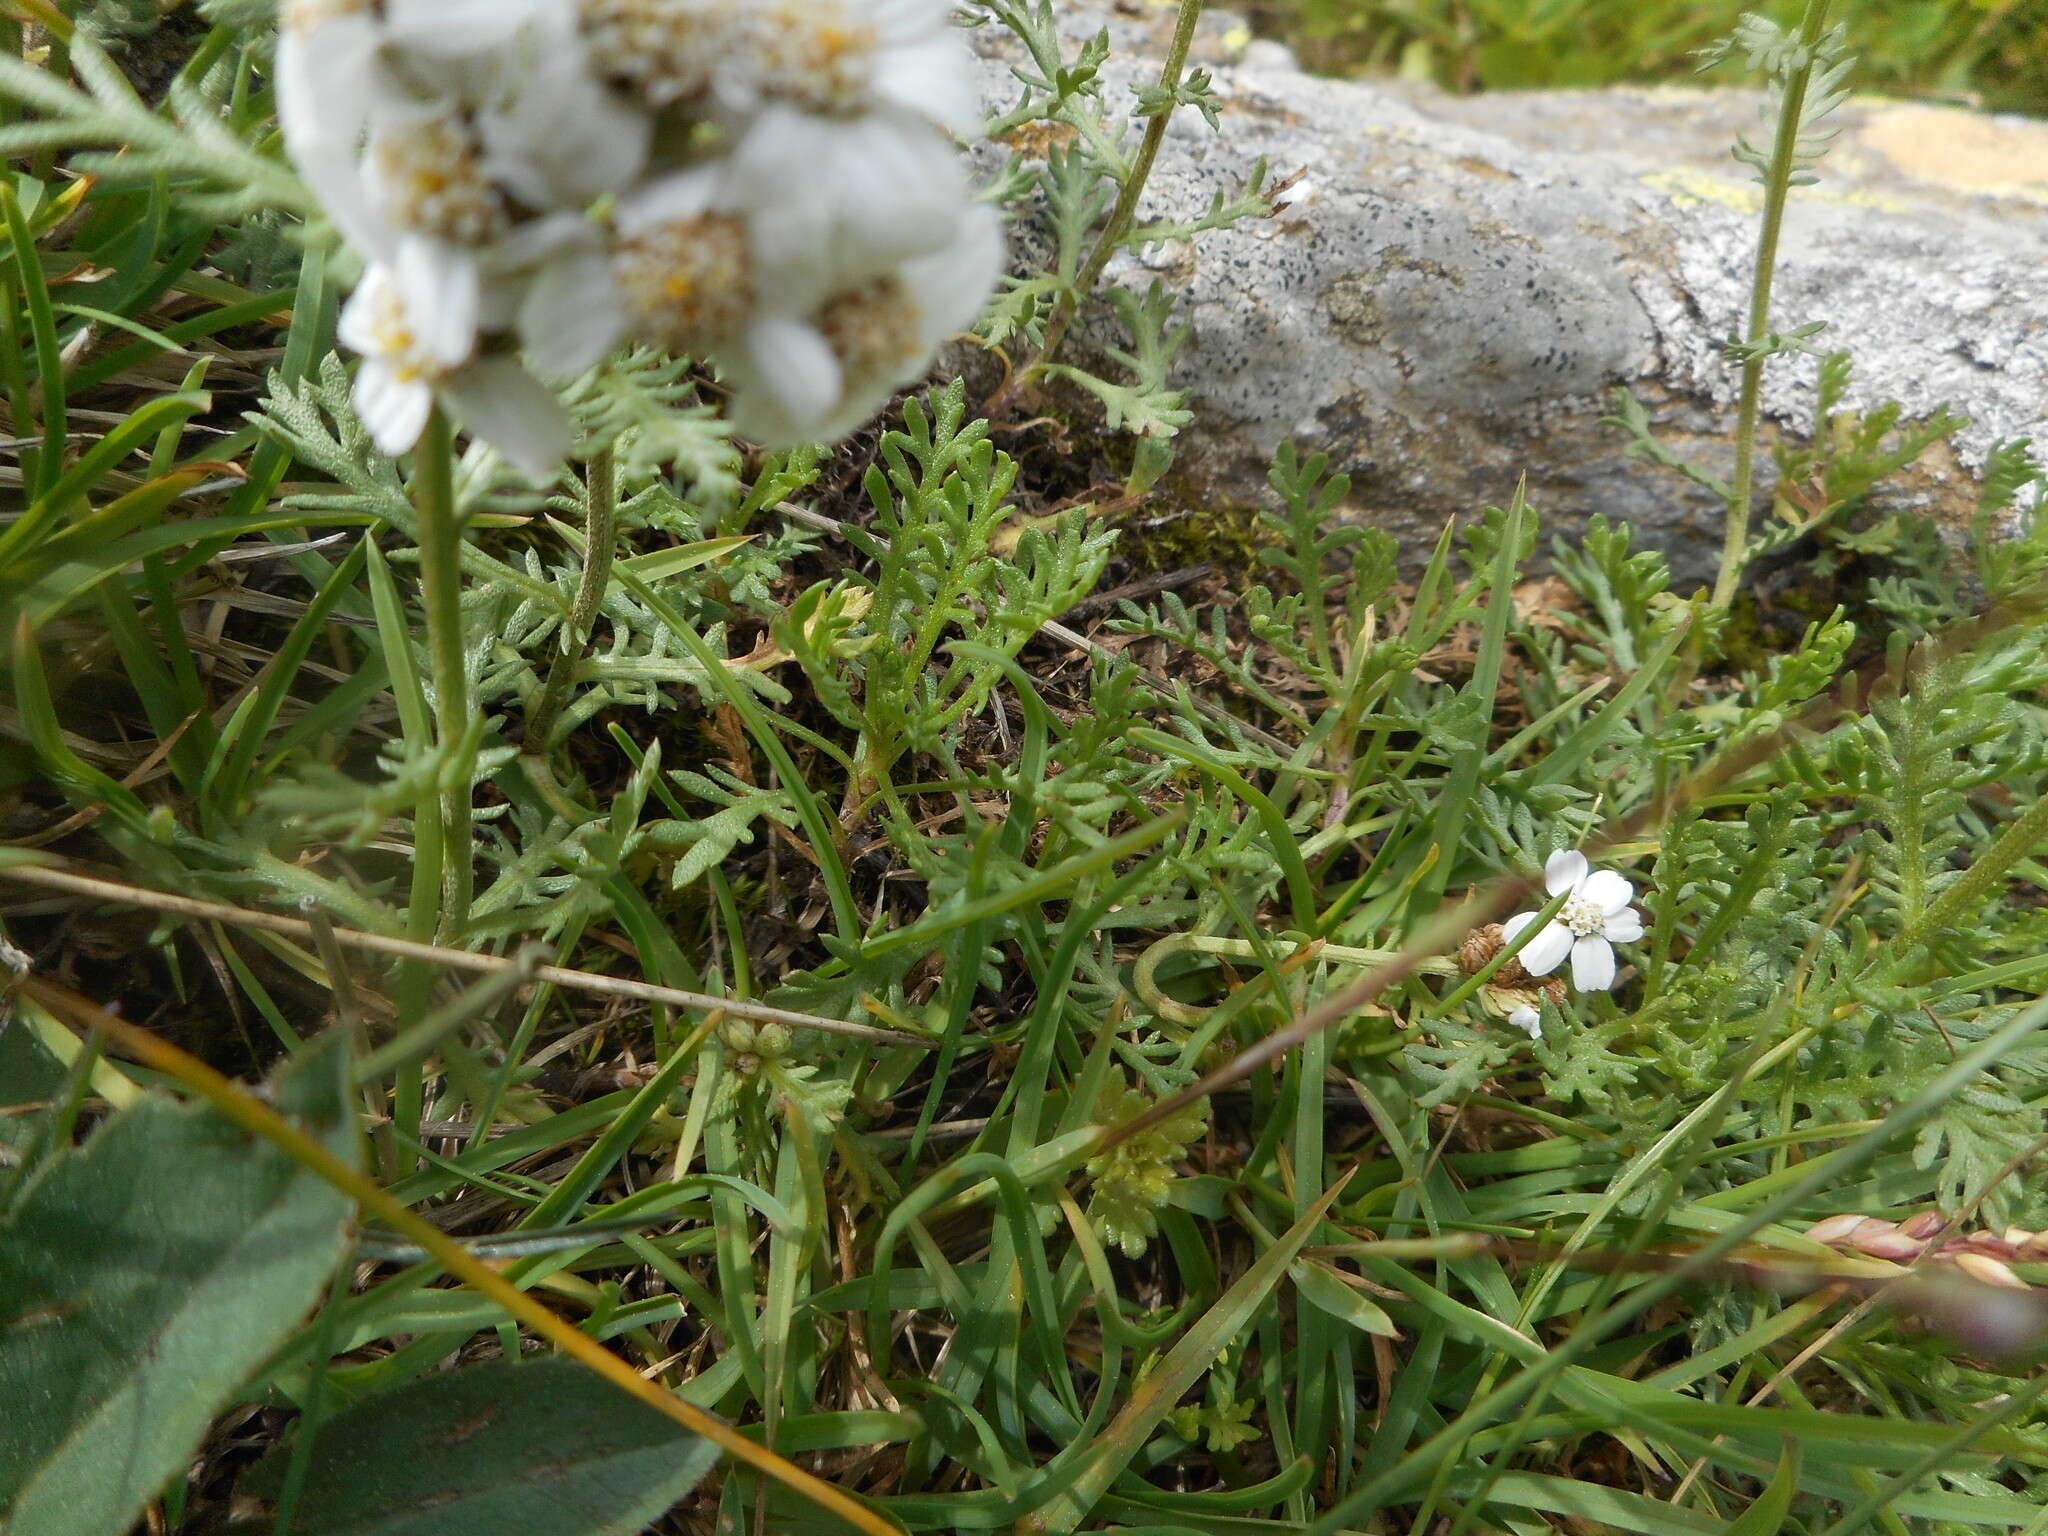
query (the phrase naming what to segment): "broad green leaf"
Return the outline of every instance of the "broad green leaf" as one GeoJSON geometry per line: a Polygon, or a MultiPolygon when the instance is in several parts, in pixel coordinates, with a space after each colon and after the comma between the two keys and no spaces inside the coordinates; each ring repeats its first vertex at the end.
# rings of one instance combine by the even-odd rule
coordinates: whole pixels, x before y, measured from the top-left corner
{"type": "MultiPolygon", "coordinates": [[[[317,1302],[342,1252],[347,1199],[267,1144],[256,1142],[209,1109],[152,1096],[115,1118],[83,1148],[51,1159],[36,1175],[0,1231],[0,1448],[0,1513],[7,1536],[101,1536],[124,1530],[198,1446],[211,1420],[317,1302]]],[[[354,1129],[344,1102],[345,1055],[339,1035],[282,1076],[277,1102],[340,1154],[353,1155],[354,1129]]]]}
{"type": "MultiPolygon", "coordinates": [[[[688,1493],[716,1462],[717,1448],[566,1358],[525,1364],[497,1362],[422,1380],[360,1404],[321,1426],[293,1530],[303,1536],[634,1536],[688,1493]]],[[[268,1495],[281,1478],[287,1453],[279,1451],[252,1476],[254,1491],[268,1495]]]]}

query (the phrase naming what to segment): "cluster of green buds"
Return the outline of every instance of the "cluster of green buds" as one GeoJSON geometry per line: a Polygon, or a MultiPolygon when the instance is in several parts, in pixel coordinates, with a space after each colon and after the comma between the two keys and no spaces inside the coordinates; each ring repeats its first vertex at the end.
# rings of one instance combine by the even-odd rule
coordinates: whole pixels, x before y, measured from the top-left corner
{"type": "Polygon", "coordinates": [[[733,1070],[745,1078],[757,1077],[765,1065],[780,1061],[789,1051],[793,1038],[789,1026],[774,1022],[760,1023],[742,1019],[731,1019],[721,1023],[718,1031],[721,1044],[727,1052],[733,1070]]]}
{"type": "MultiPolygon", "coordinates": [[[[1093,1184],[1087,1215],[1098,1234],[1133,1259],[1142,1256],[1158,1229],[1157,1214],[1166,1206],[1178,1165],[1207,1127],[1207,1108],[1206,1100],[1176,1112],[1088,1161],[1086,1167],[1093,1184]]],[[[1141,1090],[1116,1080],[1106,1089],[1095,1116],[1100,1124],[1114,1125],[1132,1120],[1152,1109],[1154,1101],[1141,1090]]]]}

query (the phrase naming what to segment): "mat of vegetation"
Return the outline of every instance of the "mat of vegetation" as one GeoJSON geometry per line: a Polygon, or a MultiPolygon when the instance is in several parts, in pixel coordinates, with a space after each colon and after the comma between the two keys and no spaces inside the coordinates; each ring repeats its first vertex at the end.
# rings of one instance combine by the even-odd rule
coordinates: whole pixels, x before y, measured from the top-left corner
{"type": "MultiPolygon", "coordinates": [[[[1801,10],[1792,0],[1746,9],[1736,0],[1325,0],[1252,0],[1244,8],[1264,27],[1302,48],[1316,66],[1335,72],[1392,70],[1456,90],[1580,87],[1682,79],[1748,9],[1790,26],[1801,10]]],[[[1846,0],[1837,11],[1859,56],[1859,89],[1885,94],[1953,98],[2005,112],[2048,113],[2048,4],[2041,0],[1846,0]]]]}
{"type": "MultiPolygon", "coordinates": [[[[335,317],[357,267],[277,148],[265,6],[202,4],[170,84],[141,95],[82,9],[18,5],[0,59],[0,383],[7,418],[0,713],[0,1529],[11,1535],[681,1531],[1604,1532],[1707,1536],[2048,1530],[2048,1194],[2048,529],[2027,444],[1995,453],[1974,528],[1864,516],[1866,493],[1957,425],[1841,410],[1848,361],[1769,299],[1778,210],[1817,165],[1855,56],[1814,0],[1791,27],[1745,19],[1728,50],[1770,84],[1773,117],[1742,152],[1765,190],[1733,476],[1724,482],[1656,441],[1625,398],[1614,429],[1727,502],[1728,549],[1712,591],[1679,592],[1624,527],[1553,539],[1526,498],[1472,511],[1421,552],[1333,517],[1347,490],[1311,442],[1279,451],[1262,509],[1174,505],[1173,295],[1095,289],[1111,252],[1204,233],[1143,223],[1143,177],[1170,114],[1227,133],[1181,31],[1156,89],[1108,101],[1044,3],[976,7],[1029,44],[994,200],[1050,216],[1052,265],[1010,276],[979,328],[1004,380],[987,401],[956,380],[914,389],[836,447],[763,452],[725,423],[731,375],[633,346],[558,387],[574,446],[539,486],[436,412],[395,460],[356,416],[335,317]],[[1770,442],[1756,409],[1764,370],[1805,362],[1818,380],[1814,439],[1770,442]],[[1123,377],[1083,375],[1058,350],[1073,316],[1099,303],[1131,327],[1123,377]],[[1185,564],[1190,528],[1246,555],[1185,564]]],[[[1218,188],[1217,220],[1263,217],[1256,189],[1218,188]]]]}

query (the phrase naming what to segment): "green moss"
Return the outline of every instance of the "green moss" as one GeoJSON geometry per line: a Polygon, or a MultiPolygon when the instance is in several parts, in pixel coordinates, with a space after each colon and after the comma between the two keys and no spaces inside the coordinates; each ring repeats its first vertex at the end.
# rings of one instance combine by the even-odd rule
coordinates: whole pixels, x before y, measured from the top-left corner
{"type": "Polygon", "coordinates": [[[1166,490],[1147,507],[1128,515],[1117,551],[1144,571],[1168,571],[1204,563],[1212,565],[1229,586],[1240,587],[1255,579],[1261,569],[1258,552],[1278,543],[1273,529],[1261,521],[1256,509],[1236,503],[1193,504],[1178,514],[1162,510],[1159,503],[1172,497],[1166,490]]]}

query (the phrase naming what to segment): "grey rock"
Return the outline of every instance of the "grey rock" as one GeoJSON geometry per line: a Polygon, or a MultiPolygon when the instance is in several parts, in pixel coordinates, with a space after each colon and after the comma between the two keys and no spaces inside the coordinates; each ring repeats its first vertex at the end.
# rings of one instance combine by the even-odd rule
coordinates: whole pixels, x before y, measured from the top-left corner
{"type": "MultiPolygon", "coordinates": [[[[1411,554],[1431,545],[1447,519],[1506,501],[1520,475],[1556,527],[1604,513],[1670,553],[1684,580],[1710,574],[1720,549],[1722,509],[1712,496],[1626,451],[1624,437],[1604,422],[1614,386],[1633,388],[1669,440],[1725,474],[1737,376],[1721,351],[1745,313],[1761,189],[1727,153],[1738,132],[1760,135],[1761,96],[1743,91],[1664,88],[1452,97],[1419,88],[1309,77],[1278,44],[1249,41],[1228,15],[1208,16],[1195,48],[1223,101],[1220,132],[1183,110],[1163,146],[1140,216],[1190,219],[1264,157],[1275,177],[1298,177],[1288,205],[1269,218],[1116,261],[1111,281],[1167,283],[1192,334],[1176,365],[1197,413],[1167,487],[1190,505],[1249,504],[1266,498],[1264,472],[1280,440],[1325,452],[1354,478],[1352,513],[1393,531],[1411,554]]],[[[1773,324],[1829,323],[1819,344],[1855,355],[1854,409],[1896,399],[1914,417],[1948,404],[1972,424],[1901,475],[1890,496],[1955,521],[1976,505],[1972,473],[1998,440],[2048,431],[2048,124],[1860,99],[1838,113],[1841,135],[1816,187],[1795,194],[1782,247],[1773,324]]],[[[1074,37],[1110,27],[1109,100],[1128,104],[1131,86],[1156,78],[1166,10],[1088,2],[1063,7],[1074,37]]],[[[1792,434],[1811,429],[1814,362],[1778,359],[1768,369],[1767,418],[1792,434]]],[[[1014,40],[989,25],[977,32],[986,101],[1000,109],[1016,100],[1014,40]]],[[[1069,343],[1084,352],[1119,342],[1113,321],[1093,312],[1069,343]]],[[[1026,256],[1046,242],[1026,219],[1016,238],[1026,256]]]]}

